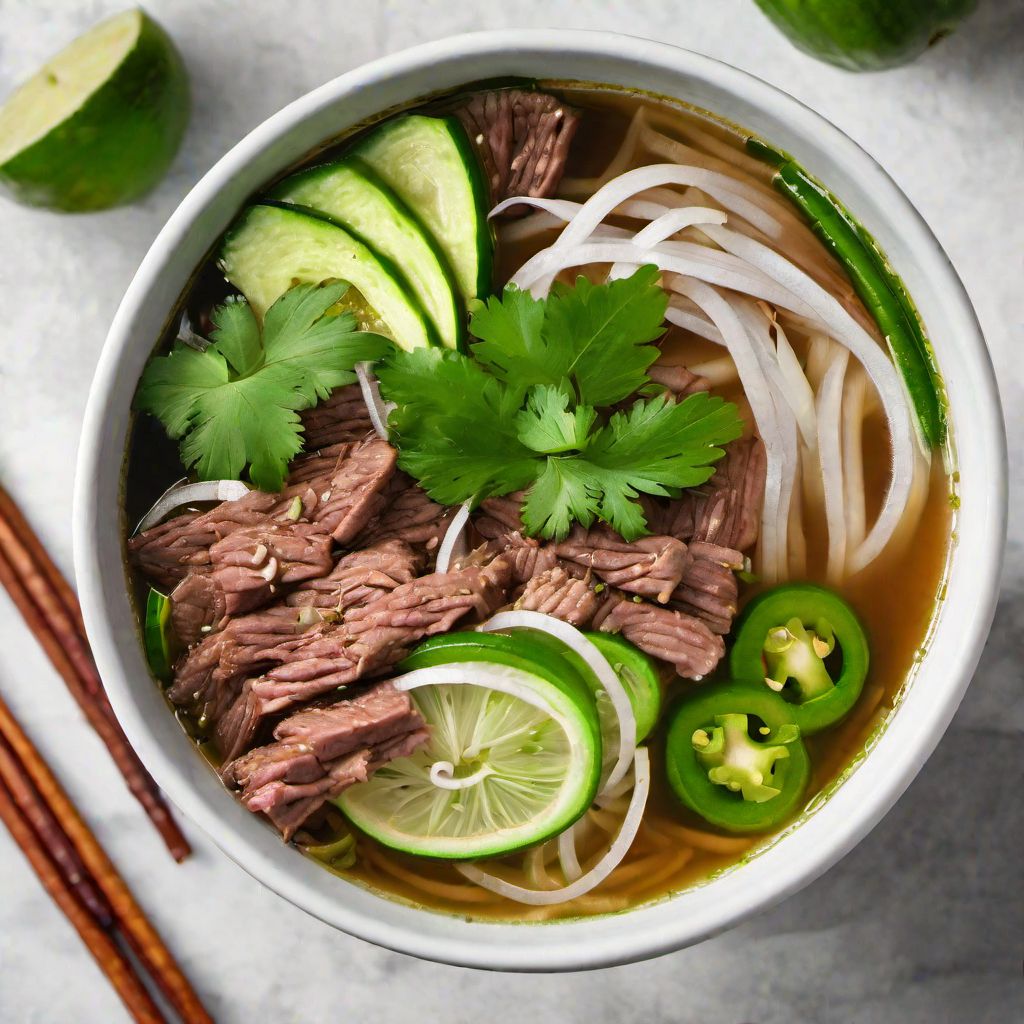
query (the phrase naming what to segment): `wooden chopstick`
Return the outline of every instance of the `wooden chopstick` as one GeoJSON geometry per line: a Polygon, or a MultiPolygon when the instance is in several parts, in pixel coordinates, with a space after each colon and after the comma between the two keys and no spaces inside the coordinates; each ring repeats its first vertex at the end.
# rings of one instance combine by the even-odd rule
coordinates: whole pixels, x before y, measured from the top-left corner
{"type": "Polygon", "coordinates": [[[0,487],[0,580],[89,721],[102,739],[133,794],[148,814],[175,859],[181,861],[190,853],[189,844],[171,814],[156,785],[130,746],[112,711],[87,643],[77,600],[39,540],[7,494],[0,487]]]}
{"type": "Polygon", "coordinates": [[[76,864],[99,896],[114,929],[121,935],[175,1011],[189,1024],[212,1024],[212,1018],[111,861],[5,702],[0,699],[0,795],[8,798],[7,814],[0,814],[42,878],[45,886],[68,916],[119,991],[137,1020],[163,1020],[154,1004],[155,1017],[144,1016],[145,1004],[128,1002],[138,994],[130,982],[122,992],[123,970],[120,960],[110,959],[109,944],[133,972],[130,964],[113,942],[92,944],[96,929],[109,940],[97,915],[88,915],[81,892],[61,869],[65,864],[76,864]],[[51,836],[71,849],[75,861],[62,854],[59,860],[49,840],[51,836]],[[34,834],[35,848],[22,842],[25,829],[34,834]],[[46,835],[33,825],[34,821],[45,822],[46,835]],[[82,914],[89,917],[91,925],[83,930],[82,914]],[[45,811],[32,806],[33,800],[45,806],[45,811]],[[48,864],[51,871],[45,875],[41,872],[48,864]]]}
{"type": "Polygon", "coordinates": [[[135,1021],[151,1024],[166,1024],[166,1019],[160,1011],[127,958],[104,928],[89,912],[63,877],[38,837],[4,786],[0,786],[0,817],[27,858],[49,894],[78,932],[100,968],[108,978],[135,1021]]]}

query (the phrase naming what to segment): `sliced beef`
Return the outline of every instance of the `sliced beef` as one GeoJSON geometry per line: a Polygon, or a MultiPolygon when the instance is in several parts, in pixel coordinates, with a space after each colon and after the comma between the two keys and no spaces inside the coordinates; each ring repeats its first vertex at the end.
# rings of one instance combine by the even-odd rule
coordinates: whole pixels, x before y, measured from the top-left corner
{"type": "Polygon", "coordinates": [[[344,546],[351,542],[383,508],[384,502],[383,492],[395,470],[397,453],[385,440],[375,437],[354,444],[339,458],[329,479],[310,481],[318,499],[315,508],[306,511],[306,516],[332,536],[335,542],[344,546]]]}
{"type": "Polygon", "coordinates": [[[362,440],[374,429],[359,385],[354,383],[337,389],[326,400],[300,414],[304,430],[304,446],[307,451],[313,451],[337,444],[362,440]]]}
{"type": "Polygon", "coordinates": [[[672,594],[671,606],[703,621],[715,634],[724,635],[730,631],[737,610],[738,584],[733,570],[743,564],[742,552],[702,542],[692,542],[689,547],[691,561],[680,583],[672,594]]]}
{"type": "Polygon", "coordinates": [[[510,532],[487,542],[487,551],[494,555],[502,555],[508,563],[513,581],[519,584],[526,584],[537,576],[554,568],[559,563],[555,547],[549,544],[542,544],[531,538],[527,538],[516,532],[510,532]]]}
{"type": "Polygon", "coordinates": [[[726,447],[726,455],[717,465],[714,474],[702,488],[686,491],[679,499],[669,502],[645,501],[649,527],[654,531],[674,536],[686,541],[693,540],[707,542],[742,551],[748,550],[757,540],[764,494],[766,470],[766,456],[763,443],[757,437],[735,441],[726,447]]]}
{"type": "Polygon", "coordinates": [[[692,679],[701,679],[714,669],[724,654],[724,644],[721,637],[714,634],[704,622],[680,611],[657,605],[613,591],[600,609],[594,623],[601,631],[618,633],[647,653],[673,665],[680,676],[692,679]]]}
{"type": "Polygon", "coordinates": [[[457,112],[482,160],[494,203],[513,196],[547,197],[554,194],[561,179],[579,120],[579,114],[554,96],[538,92],[510,89],[477,93],[457,112]]]}
{"type": "Polygon", "coordinates": [[[603,600],[589,579],[573,577],[563,567],[557,566],[535,576],[527,583],[522,595],[516,603],[516,608],[547,614],[578,627],[586,626],[594,618],[603,600]]]}
{"type": "Polygon", "coordinates": [[[403,474],[395,474],[394,481],[381,512],[358,539],[357,544],[365,546],[396,539],[421,548],[429,553],[437,549],[456,510],[433,502],[422,489],[403,474]]]}
{"type": "Polygon", "coordinates": [[[175,634],[183,644],[190,647],[201,640],[205,634],[217,629],[222,623],[226,613],[226,600],[222,589],[208,574],[192,572],[171,592],[171,617],[175,634]]]}
{"type": "Polygon", "coordinates": [[[225,779],[241,787],[241,798],[250,811],[265,811],[287,840],[327,800],[335,797],[354,782],[364,781],[378,768],[395,758],[409,755],[429,738],[424,722],[408,696],[385,681],[355,696],[306,708],[283,719],[274,730],[274,742],[230,762],[224,770],[225,779]]]}
{"type": "Polygon", "coordinates": [[[412,580],[422,565],[422,557],[402,540],[386,540],[366,548],[353,551],[341,558],[328,575],[312,580],[286,597],[286,604],[296,607],[308,606],[339,615],[352,607],[371,602],[382,594],[412,580]]]}
{"type": "Polygon", "coordinates": [[[252,491],[240,499],[223,502],[206,513],[186,512],[139,534],[128,541],[128,549],[131,560],[145,576],[159,586],[172,588],[190,572],[206,573],[212,570],[209,552],[212,545],[239,529],[264,526],[287,508],[288,501],[282,495],[252,491]]]}
{"type": "Polygon", "coordinates": [[[322,576],[331,570],[333,563],[331,553],[332,541],[319,524],[287,521],[239,529],[211,546],[209,556],[212,569],[211,579],[223,596],[223,603],[228,615],[244,614],[271,601],[281,588],[322,576]]]}
{"type": "Polygon", "coordinates": [[[698,392],[705,392],[710,390],[710,385],[707,379],[692,372],[683,366],[663,364],[656,362],[648,368],[647,372],[652,381],[663,386],[678,399],[683,398],[698,392]]]}
{"type": "Polygon", "coordinates": [[[558,558],[594,572],[606,583],[622,590],[665,603],[679,584],[690,560],[685,543],[671,536],[650,536],[628,543],[607,527],[599,526],[586,530],[580,527],[574,528],[566,540],[557,544],[555,550],[558,558]]]}
{"type": "Polygon", "coordinates": [[[217,722],[238,695],[245,677],[256,673],[273,663],[267,656],[267,652],[310,629],[318,620],[307,617],[301,609],[277,605],[261,611],[231,619],[220,631],[208,633],[183,656],[175,667],[175,680],[168,692],[169,699],[177,705],[190,708],[202,725],[217,722]]]}
{"type": "Polygon", "coordinates": [[[474,519],[475,526],[483,537],[493,539],[512,532],[524,533],[521,515],[522,506],[525,496],[521,491],[505,496],[485,499],[481,504],[479,512],[474,519]]]}
{"type": "Polygon", "coordinates": [[[447,573],[437,573],[411,580],[371,602],[348,611],[342,624],[326,623],[261,653],[270,666],[261,677],[247,679],[230,709],[217,724],[217,741],[226,759],[235,758],[250,745],[265,718],[391,667],[421,638],[449,631],[468,614],[481,621],[504,602],[511,576],[506,562],[498,559],[485,566],[473,566],[447,573]]]}

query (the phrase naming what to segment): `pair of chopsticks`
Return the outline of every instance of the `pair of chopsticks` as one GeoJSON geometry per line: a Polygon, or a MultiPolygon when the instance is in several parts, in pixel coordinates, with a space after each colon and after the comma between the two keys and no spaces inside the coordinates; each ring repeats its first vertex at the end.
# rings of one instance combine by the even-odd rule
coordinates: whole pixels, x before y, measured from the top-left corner
{"type": "Polygon", "coordinates": [[[90,651],[76,596],[9,495],[0,487],[0,580],[90,723],[105,744],[132,793],[143,807],[174,857],[179,862],[189,855],[190,848],[154,782],[129,744],[110,706],[90,651]]]}
{"type": "Polygon", "coordinates": [[[96,839],[47,765],[0,697],[0,817],[20,847],[46,889],[70,921],[136,1021],[157,1024],[167,1021],[118,941],[120,937],[182,1020],[189,1024],[213,1021],[180,968],[96,839]]]}
{"type": "MultiPolygon", "coordinates": [[[[65,791],[0,696],[0,816],[54,901],[66,915],[136,1021],[163,1024],[167,1021],[130,958],[129,951],[174,1011],[188,1024],[213,1024],[209,1013],[65,791]]],[[[90,721],[107,746],[132,791],[153,821],[175,859],[183,860],[191,850],[153,782],[133,752],[111,711],[90,653],[76,597],[9,496],[0,487],[0,580],[90,721]]]]}

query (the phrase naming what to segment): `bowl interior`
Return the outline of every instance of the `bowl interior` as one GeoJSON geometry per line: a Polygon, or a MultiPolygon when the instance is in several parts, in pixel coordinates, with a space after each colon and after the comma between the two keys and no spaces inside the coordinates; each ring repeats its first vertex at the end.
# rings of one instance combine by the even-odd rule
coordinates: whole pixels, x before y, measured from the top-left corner
{"type": "Polygon", "coordinates": [[[968,683],[991,621],[1004,531],[1005,456],[997,393],[983,340],[961,285],[936,241],[900,191],[875,163],[839,131],[789,97],[738,71],[687,51],[628,37],[594,33],[519,32],[456,37],[389,57],[343,76],[302,98],[256,129],[209,172],[176,211],[149,251],[115,318],[95,377],[83,433],[75,503],[76,570],[89,634],[115,710],[139,754],[171,799],[247,871],[291,901],[336,927],[382,945],[426,958],[495,969],[554,970],[594,967],[640,959],[698,941],[804,885],[852,847],[895,801],[938,741],[968,683]],[[929,648],[888,726],[844,783],[781,839],[744,864],[677,896],[618,915],[532,926],[464,920],[396,903],[334,876],[293,851],[230,797],[179,728],[149,676],[136,635],[122,568],[121,475],[133,392],[142,368],[195,268],[252,191],[344,129],[389,108],[478,79],[514,76],[614,84],[683,100],[750,129],[791,154],[836,193],[876,238],[911,291],[931,335],[949,390],[962,498],[945,599],[939,604],[929,648]]]}

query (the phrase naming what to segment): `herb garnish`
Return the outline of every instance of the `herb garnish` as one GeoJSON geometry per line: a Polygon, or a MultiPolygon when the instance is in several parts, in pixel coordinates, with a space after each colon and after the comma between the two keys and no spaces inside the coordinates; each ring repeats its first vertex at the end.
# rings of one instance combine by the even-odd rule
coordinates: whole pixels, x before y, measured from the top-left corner
{"type": "Polygon", "coordinates": [[[607,409],[651,385],[646,371],[659,353],[651,343],[661,334],[667,298],[657,283],[658,268],[644,266],[629,278],[596,286],[581,276],[573,287],[558,285],[546,301],[511,288],[480,307],[471,318],[472,356],[436,349],[390,352],[377,369],[383,395],[398,406],[388,419],[402,469],[414,476],[434,500],[449,505],[529,488],[523,510],[524,530],[546,538],[564,538],[574,521],[587,527],[600,518],[629,541],[648,533],[639,494],[662,496],[706,482],[723,452],[719,446],[741,436],[742,424],[735,405],[701,392],[678,403],[664,394],[638,399],[625,412],[607,409]]]}
{"type": "Polygon", "coordinates": [[[177,341],[169,355],[152,359],[145,369],[136,398],[136,408],[157,415],[171,438],[181,440],[180,455],[186,467],[195,468],[200,479],[239,479],[248,464],[251,482],[266,492],[281,490],[289,461],[302,449],[302,427],[298,412],[326,398],[334,388],[355,381],[354,364],[378,358],[391,346],[386,339],[357,330],[353,313],[332,311],[349,286],[342,282],[319,287],[305,283],[288,290],[267,310],[262,331],[247,301],[231,300],[211,312],[214,327],[208,348],[201,352],[177,341]]]}

